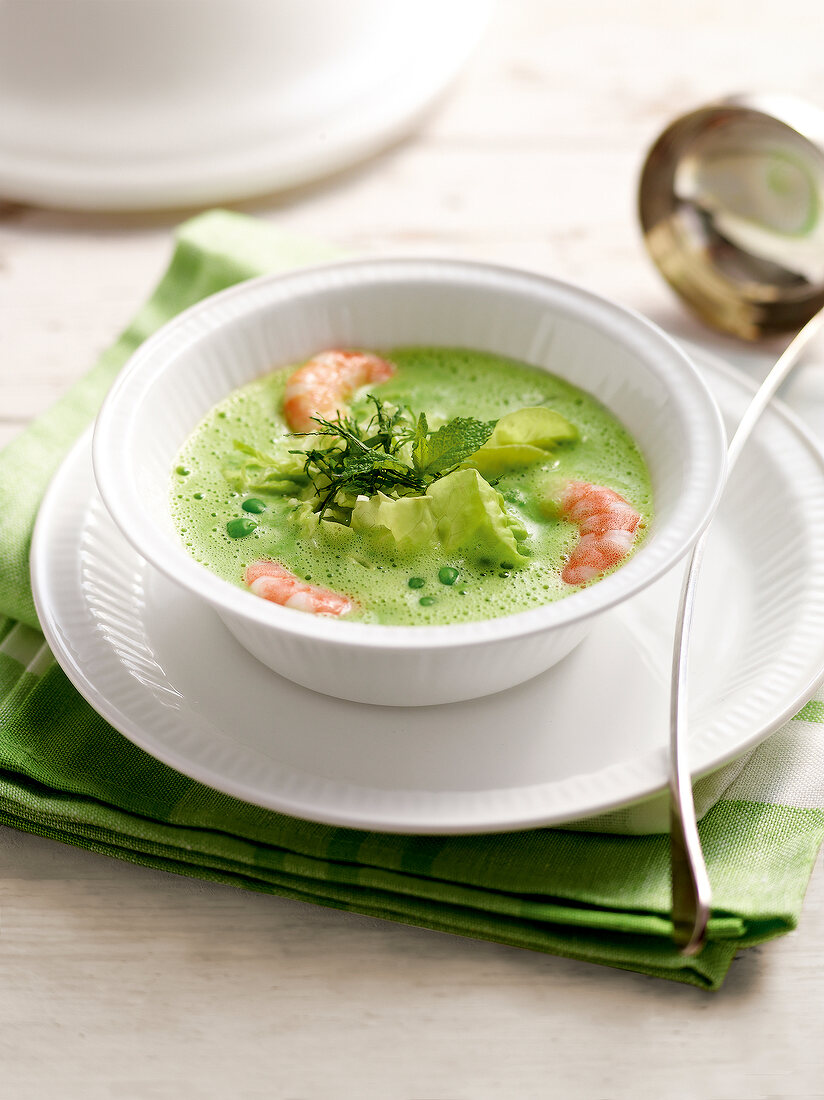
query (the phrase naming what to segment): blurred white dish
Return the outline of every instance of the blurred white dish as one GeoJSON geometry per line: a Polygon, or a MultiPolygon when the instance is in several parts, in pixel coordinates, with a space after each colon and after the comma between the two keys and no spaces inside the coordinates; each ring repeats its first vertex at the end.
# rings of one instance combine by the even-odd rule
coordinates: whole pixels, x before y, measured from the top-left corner
{"type": "Polygon", "coordinates": [[[549,668],[584,637],[599,614],[640,591],[673,567],[696,541],[722,488],[726,443],[720,414],[705,384],[681,349],[649,321],[596,296],[557,280],[492,265],[441,260],[353,260],[250,281],[202,301],[162,328],[138,349],[116,380],[98,416],[93,445],[95,475],[102,498],[116,524],[139,553],[172,580],[212,606],[243,645],[269,667],[303,685],[343,699],[391,705],[428,705],[478,697],[513,686],[549,668]],[[275,605],[214,575],[188,553],[172,520],[169,503],[171,471],[180,446],[204,415],[236,388],[279,366],[298,363],[326,347],[388,348],[414,344],[466,347],[509,356],[555,374],[593,394],[623,423],[644,454],[653,486],[653,520],[643,541],[631,558],[610,576],[559,601],[498,618],[439,626],[387,626],[305,614],[275,605]]]}
{"type": "MultiPolygon", "coordinates": [[[[206,605],[156,572],[129,547],[108,516],[93,485],[88,434],[62,466],[43,502],[32,549],[34,591],[42,627],[59,662],[80,691],[109,722],[153,756],[220,791],[299,817],[364,829],[434,833],[497,831],[560,823],[614,808],[665,788],[669,669],[680,568],[600,619],[585,642],[555,668],[511,690],[473,702],[423,708],[386,708],[347,703],[308,691],[270,672],[241,648],[206,605]]],[[[697,613],[692,686],[691,762],[696,776],[711,770],[760,741],[796,712],[822,678],[824,654],[824,457],[793,415],[778,403],[765,416],[722,502],[710,540],[697,613]]],[[[740,417],[755,388],[742,376],[696,353],[730,426],[740,417]]]]}
{"type": "Polygon", "coordinates": [[[150,209],[228,201],[306,182],[357,161],[403,133],[444,89],[470,55],[489,19],[491,0],[86,0],[4,0],[0,5],[0,193],[6,198],[74,209],[150,209]]]}

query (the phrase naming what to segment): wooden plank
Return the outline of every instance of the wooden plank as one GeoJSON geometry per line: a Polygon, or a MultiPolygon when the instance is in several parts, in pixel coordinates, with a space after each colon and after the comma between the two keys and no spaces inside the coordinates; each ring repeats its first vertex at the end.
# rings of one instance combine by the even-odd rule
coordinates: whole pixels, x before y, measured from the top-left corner
{"type": "Polygon", "coordinates": [[[0,851],[2,903],[0,1041],[5,1094],[18,1100],[37,1100],[46,1093],[86,1100],[221,1097],[467,1098],[608,1097],[617,1100],[663,1095],[669,1099],[820,1096],[820,977],[824,959],[824,879],[815,879],[802,932],[740,957],[722,994],[715,995],[635,975],[195,882],[109,860],[32,837],[13,834],[0,851]]]}

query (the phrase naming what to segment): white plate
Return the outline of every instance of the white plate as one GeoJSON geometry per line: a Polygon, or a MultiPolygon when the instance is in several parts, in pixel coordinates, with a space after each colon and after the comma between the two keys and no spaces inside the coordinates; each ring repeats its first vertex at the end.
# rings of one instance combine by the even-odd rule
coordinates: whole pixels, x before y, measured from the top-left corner
{"type": "MultiPolygon", "coordinates": [[[[603,618],[583,644],[550,671],[507,692],[466,703],[420,708],[371,707],[318,695],[281,678],[247,655],[210,610],[154,571],[129,547],[106,514],[94,486],[87,435],[67,458],[44,499],[32,547],[34,592],[41,623],[56,657],[79,690],[110,723],[151,754],[203,783],[256,804],[309,819],[373,830],[426,833],[485,832],[555,824],[598,813],[652,794],[665,786],[670,647],[681,568],[603,618]]],[[[692,687],[691,757],[695,775],[706,773],[757,743],[794,714],[824,677],[824,456],[793,414],[778,404],[768,412],[730,484],[710,538],[696,621],[692,687]]],[[[702,354],[698,359],[730,425],[740,417],[754,389],[748,379],[702,354]]]]}
{"type": "Polygon", "coordinates": [[[410,129],[456,76],[480,38],[491,14],[491,0],[349,0],[300,0],[218,0],[197,6],[194,29],[187,0],[155,0],[134,5],[100,0],[52,0],[48,3],[11,5],[0,12],[0,191],[4,198],[68,208],[107,210],[168,208],[236,200],[305,183],[362,160],[410,129]]]}

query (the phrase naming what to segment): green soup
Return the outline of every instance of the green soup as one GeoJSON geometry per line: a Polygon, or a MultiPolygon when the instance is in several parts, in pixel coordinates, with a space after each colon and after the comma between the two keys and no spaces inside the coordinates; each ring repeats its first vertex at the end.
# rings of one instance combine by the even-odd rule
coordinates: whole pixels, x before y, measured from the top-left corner
{"type": "MultiPolygon", "coordinates": [[[[563,441],[541,453],[540,460],[510,468],[483,468],[492,488],[474,473],[463,473],[452,484],[474,488],[476,480],[487,495],[498,499],[517,541],[517,558],[496,544],[451,546],[435,538],[411,547],[393,542],[382,529],[356,529],[333,507],[320,522],[309,501],[312,488],[274,479],[250,489],[237,481],[237,443],[264,453],[275,451],[292,471],[302,469],[303,457],[288,452],[308,446],[304,437],[291,436],[282,414],[284,388],[295,367],[279,369],[233,392],[204,418],[179,451],[172,476],[171,508],[177,529],[193,557],[222,578],[243,587],[245,566],[261,557],[276,560],[305,581],[348,595],[357,605],[346,619],[382,624],[429,625],[488,619],[528,609],[562,598],[576,590],[561,579],[564,563],[579,539],[579,529],[546,504],[554,486],[572,479],[610,487],[642,515],[634,545],[641,541],[652,514],[651,485],[644,459],[624,427],[591,395],[546,372],[509,359],[465,349],[409,347],[385,353],[398,369],[393,377],[371,391],[389,408],[408,406],[413,418],[424,411],[431,429],[460,417],[491,423],[520,409],[551,408],[578,432],[575,441],[563,441]]],[[[351,420],[364,423],[375,410],[364,391],[352,400],[351,420]]],[[[367,515],[374,502],[361,497],[358,506],[367,515]]]]}

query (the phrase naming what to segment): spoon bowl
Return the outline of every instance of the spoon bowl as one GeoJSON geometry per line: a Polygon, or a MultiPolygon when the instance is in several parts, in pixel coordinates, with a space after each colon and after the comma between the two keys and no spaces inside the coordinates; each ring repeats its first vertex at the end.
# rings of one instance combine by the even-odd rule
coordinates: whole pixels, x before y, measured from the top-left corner
{"type": "Polygon", "coordinates": [[[646,247],[665,278],[696,314],[713,327],[748,340],[799,330],[824,304],[824,111],[797,98],[781,95],[738,95],[701,107],[674,120],[651,147],[642,170],[639,193],[639,213],[646,247]]]}

